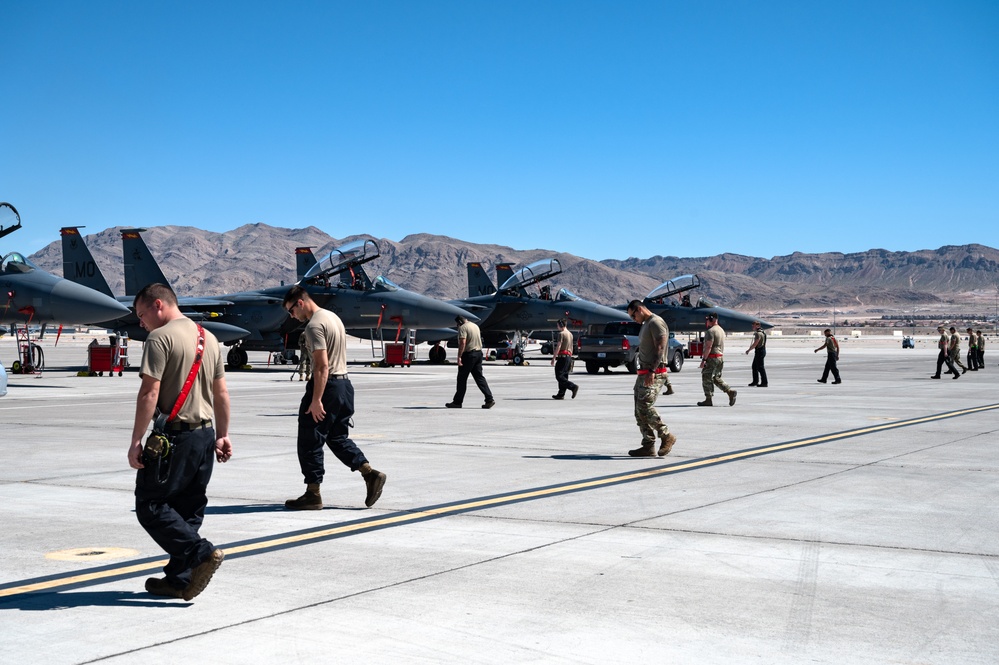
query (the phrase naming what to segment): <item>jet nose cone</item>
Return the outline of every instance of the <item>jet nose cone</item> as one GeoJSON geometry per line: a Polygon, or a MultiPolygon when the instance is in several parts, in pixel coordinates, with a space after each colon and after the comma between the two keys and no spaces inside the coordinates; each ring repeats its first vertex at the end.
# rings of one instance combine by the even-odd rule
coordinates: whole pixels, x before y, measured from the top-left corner
{"type": "Polygon", "coordinates": [[[62,279],[52,287],[51,298],[48,309],[53,319],[59,323],[69,324],[96,323],[114,320],[128,315],[130,310],[114,299],[90,288],[62,279]]]}
{"type": "Polygon", "coordinates": [[[463,309],[448,303],[441,303],[448,320],[448,321],[440,327],[451,327],[454,325],[456,316],[462,316],[467,320],[473,322],[477,322],[481,319],[475,315],[463,309]]]}

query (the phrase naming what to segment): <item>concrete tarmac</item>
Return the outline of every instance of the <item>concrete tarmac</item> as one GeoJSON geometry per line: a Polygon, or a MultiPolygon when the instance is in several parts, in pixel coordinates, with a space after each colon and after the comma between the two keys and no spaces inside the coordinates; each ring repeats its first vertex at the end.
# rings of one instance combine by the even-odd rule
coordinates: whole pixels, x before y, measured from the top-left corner
{"type": "MultiPolygon", "coordinates": [[[[736,406],[695,407],[703,397],[695,360],[671,377],[677,394],[660,397],[658,407],[679,442],[665,459],[629,458],[640,437],[633,416],[633,376],[622,370],[590,376],[577,364],[578,399],[554,402],[555,382],[548,359],[533,353],[526,368],[488,362],[484,371],[498,402],[492,410],[480,410],[481,396],[471,382],[463,410],[444,409],[454,392],[456,365],[372,369],[368,343],[350,345],[356,404],[352,437],[388,481],[379,503],[365,510],[363,480],[327,454],[324,511],[287,512],[282,503],[303,490],[295,449],[295,415],[304,387],[286,366],[231,372],[233,460],[215,468],[202,534],[228,554],[206,591],[190,603],[151,596],[142,589],[145,577],[159,576],[164,555],[137,523],[133,508],[134,473],[125,460],[139,380],[135,367],[122,377],[76,377],[86,358],[86,338],[44,342],[48,369],[40,376],[10,376],[10,393],[0,400],[0,662],[7,663],[619,663],[999,663],[999,465],[994,447],[999,421],[999,367],[989,345],[987,370],[931,381],[936,352],[929,337],[908,351],[894,338],[843,340],[841,385],[818,384],[825,357],[816,338],[771,338],[767,363],[771,386],[751,389],[747,338],[729,337],[724,377],[739,393],[736,406]]],[[[13,340],[3,337],[0,352],[7,368],[15,357],[13,340]]],[[[132,344],[133,364],[137,365],[142,345],[132,344]]]]}

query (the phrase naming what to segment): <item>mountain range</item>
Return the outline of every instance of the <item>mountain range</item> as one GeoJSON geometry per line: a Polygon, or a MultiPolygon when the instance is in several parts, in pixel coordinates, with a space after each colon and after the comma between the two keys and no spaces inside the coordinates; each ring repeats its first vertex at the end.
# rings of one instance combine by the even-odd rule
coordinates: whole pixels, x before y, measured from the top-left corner
{"type": "MultiPolygon", "coordinates": [[[[553,288],[563,287],[587,299],[614,305],[646,294],[663,281],[682,274],[696,273],[702,282],[701,294],[729,308],[768,313],[840,308],[898,310],[924,306],[936,309],[977,307],[990,312],[999,287],[999,250],[977,244],[904,252],[876,249],[855,253],[795,253],[768,259],[727,253],[704,257],[659,256],[596,261],[548,249],[521,250],[498,244],[476,244],[444,236],[420,233],[398,240],[376,239],[381,257],[364,267],[373,278],[378,273],[408,289],[445,300],[467,295],[466,262],[479,261],[491,270],[497,262],[510,262],[522,266],[539,259],[558,258],[564,271],[552,281],[553,288]]],[[[342,244],[371,236],[360,235],[335,238],[315,227],[288,229],[255,222],[221,234],[183,226],[151,227],[142,235],[179,295],[208,296],[295,282],[295,247],[312,246],[317,257],[342,244]]],[[[115,294],[124,293],[120,233],[117,227],[84,237],[115,294]]],[[[29,257],[37,266],[62,275],[61,241],[56,241],[29,257]]]]}

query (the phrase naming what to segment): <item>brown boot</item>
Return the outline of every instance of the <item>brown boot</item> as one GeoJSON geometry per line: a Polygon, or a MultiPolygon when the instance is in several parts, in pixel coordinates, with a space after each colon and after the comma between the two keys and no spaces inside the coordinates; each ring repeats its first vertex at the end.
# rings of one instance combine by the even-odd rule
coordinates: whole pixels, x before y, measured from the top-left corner
{"type": "Polygon", "coordinates": [[[636,457],[656,457],[655,444],[654,440],[650,442],[643,441],[641,447],[628,451],[629,456],[636,457]]]}
{"type": "Polygon", "coordinates": [[[184,589],[182,597],[185,601],[189,601],[200,594],[206,588],[215,572],[224,560],[224,552],[217,548],[212,550],[208,558],[192,570],[191,582],[186,589],[184,589]]]}
{"type": "Polygon", "coordinates": [[[666,389],[666,390],[663,395],[670,395],[674,394],[674,390],[673,389],[672,384],[667,384],[666,389]]]}
{"type": "Polygon", "coordinates": [[[736,402],[737,391],[733,389],[727,393],[729,398],[729,405],[734,406],[736,402]]]}
{"type": "Polygon", "coordinates": [[[706,396],[704,401],[699,402],[698,401],[697,406],[704,406],[709,407],[713,406],[712,400],[712,396],[706,396]]]}
{"type": "Polygon", "coordinates": [[[291,510],[323,510],[323,504],[320,492],[320,485],[317,483],[309,483],[304,494],[296,499],[290,499],[285,502],[285,508],[291,510]]]}
{"type": "Polygon", "coordinates": [[[367,490],[365,501],[365,507],[372,507],[380,497],[387,478],[386,474],[373,469],[367,461],[361,466],[359,470],[365,482],[367,490]]]}
{"type": "Polygon", "coordinates": [[[669,454],[673,446],[676,442],[676,436],[668,432],[662,436],[662,442],[659,448],[658,453],[659,456],[665,456],[669,454]]]}

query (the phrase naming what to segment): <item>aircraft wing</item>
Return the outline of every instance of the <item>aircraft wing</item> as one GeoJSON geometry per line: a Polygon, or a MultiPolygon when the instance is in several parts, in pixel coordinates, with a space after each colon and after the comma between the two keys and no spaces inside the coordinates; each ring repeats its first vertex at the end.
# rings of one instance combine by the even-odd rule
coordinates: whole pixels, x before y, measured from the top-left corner
{"type": "Polygon", "coordinates": [[[201,307],[223,307],[235,304],[234,301],[211,298],[187,297],[179,297],[178,304],[181,308],[188,307],[196,308],[201,307]]]}

